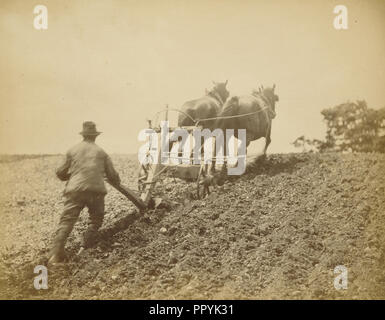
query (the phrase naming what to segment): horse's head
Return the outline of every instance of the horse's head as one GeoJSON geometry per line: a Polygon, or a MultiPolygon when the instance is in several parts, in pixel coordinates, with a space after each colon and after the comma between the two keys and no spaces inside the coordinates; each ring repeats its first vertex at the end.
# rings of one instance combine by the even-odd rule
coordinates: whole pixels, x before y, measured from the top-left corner
{"type": "Polygon", "coordinates": [[[253,92],[263,96],[268,100],[271,107],[274,112],[275,112],[275,103],[279,101],[279,96],[275,94],[275,84],[272,85],[274,86],[265,88],[263,86],[259,87],[258,91],[254,90],[256,91],[253,92]]]}
{"type": "Polygon", "coordinates": [[[226,82],[215,82],[213,81],[214,86],[211,92],[215,94],[218,94],[222,100],[223,104],[226,101],[229,95],[229,92],[226,87],[228,82],[226,79],[226,82]]]}

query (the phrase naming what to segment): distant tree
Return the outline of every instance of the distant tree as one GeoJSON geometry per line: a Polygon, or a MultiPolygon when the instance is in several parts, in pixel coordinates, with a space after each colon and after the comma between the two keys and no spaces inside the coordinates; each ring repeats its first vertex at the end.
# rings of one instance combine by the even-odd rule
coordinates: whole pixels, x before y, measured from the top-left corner
{"type": "Polygon", "coordinates": [[[364,152],[380,152],[385,153],[385,108],[376,110],[368,108],[365,101],[357,101],[356,103],[348,102],[321,111],[327,126],[326,138],[325,141],[314,139],[308,139],[303,136],[297,138],[292,144],[296,147],[302,148],[303,152],[316,149],[321,152],[330,150],[337,151],[364,152]]]}
{"type": "Polygon", "coordinates": [[[321,147],[324,143],[323,141],[315,139],[308,139],[303,135],[299,137],[293,142],[291,143],[297,148],[302,148],[302,152],[313,152],[321,149],[321,147]]]}
{"type": "Polygon", "coordinates": [[[321,144],[320,151],[330,150],[341,151],[366,152],[385,152],[385,108],[376,110],[368,108],[365,101],[357,101],[356,103],[350,102],[344,103],[332,108],[322,110],[321,113],[324,117],[327,126],[326,139],[325,143],[321,144]]]}

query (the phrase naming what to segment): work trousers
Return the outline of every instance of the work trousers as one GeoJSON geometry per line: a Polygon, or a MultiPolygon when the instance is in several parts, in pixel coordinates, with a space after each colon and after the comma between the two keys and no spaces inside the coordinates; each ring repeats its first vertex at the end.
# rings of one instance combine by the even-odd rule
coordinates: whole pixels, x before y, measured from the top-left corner
{"type": "Polygon", "coordinates": [[[90,246],[95,239],[98,229],[102,226],[104,215],[104,200],[105,194],[86,191],[68,194],[65,195],[64,210],[61,216],[57,231],[53,241],[53,245],[51,251],[51,256],[55,254],[60,255],[64,255],[64,249],[67,239],[80,215],[81,211],[86,207],[88,208],[89,216],[89,222],[88,229],[84,236],[83,246],[86,247],[90,246]]]}

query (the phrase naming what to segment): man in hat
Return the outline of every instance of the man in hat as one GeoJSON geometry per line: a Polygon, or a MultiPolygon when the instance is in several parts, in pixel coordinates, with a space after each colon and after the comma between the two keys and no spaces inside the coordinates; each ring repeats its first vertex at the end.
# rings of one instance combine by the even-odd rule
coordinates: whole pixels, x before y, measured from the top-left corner
{"type": "Polygon", "coordinates": [[[114,184],[120,185],[120,179],[118,174],[114,168],[111,159],[104,150],[95,144],[95,139],[102,132],[98,132],[94,123],[90,121],[83,122],[83,130],[79,133],[84,137],[83,141],[73,147],[67,152],[64,163],[56,170],[56,174],[59,179],[63,181],[67,181],[64,192],[65,201],[64,208],[49,256],[48,263],[53,264],[63,261],[65,257],[64,247],[68,237],[72,230],[83,208],[87,206],[89,213],[89,223],[88,228],[84,235],[83,244],[83,248],[89,248],[94,242],[104,219],[104,198],[107,192],[104,183],[104,176],[114,184]]]}

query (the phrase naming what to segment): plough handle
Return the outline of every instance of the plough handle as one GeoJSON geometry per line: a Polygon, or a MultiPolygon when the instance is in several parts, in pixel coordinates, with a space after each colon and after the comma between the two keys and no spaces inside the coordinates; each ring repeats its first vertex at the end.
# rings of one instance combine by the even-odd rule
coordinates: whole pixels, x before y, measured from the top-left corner
{"type": "Polygon", "coordinates": [[[139,196],[138,196],[132,191],[128,188],[119,183],[119,185],[111,183],[109,180],[106,180],[109,184],[121,193],[128,199],[141,211],[143,211],[147,209],[147,207],[146,205],[139,196]]]}

